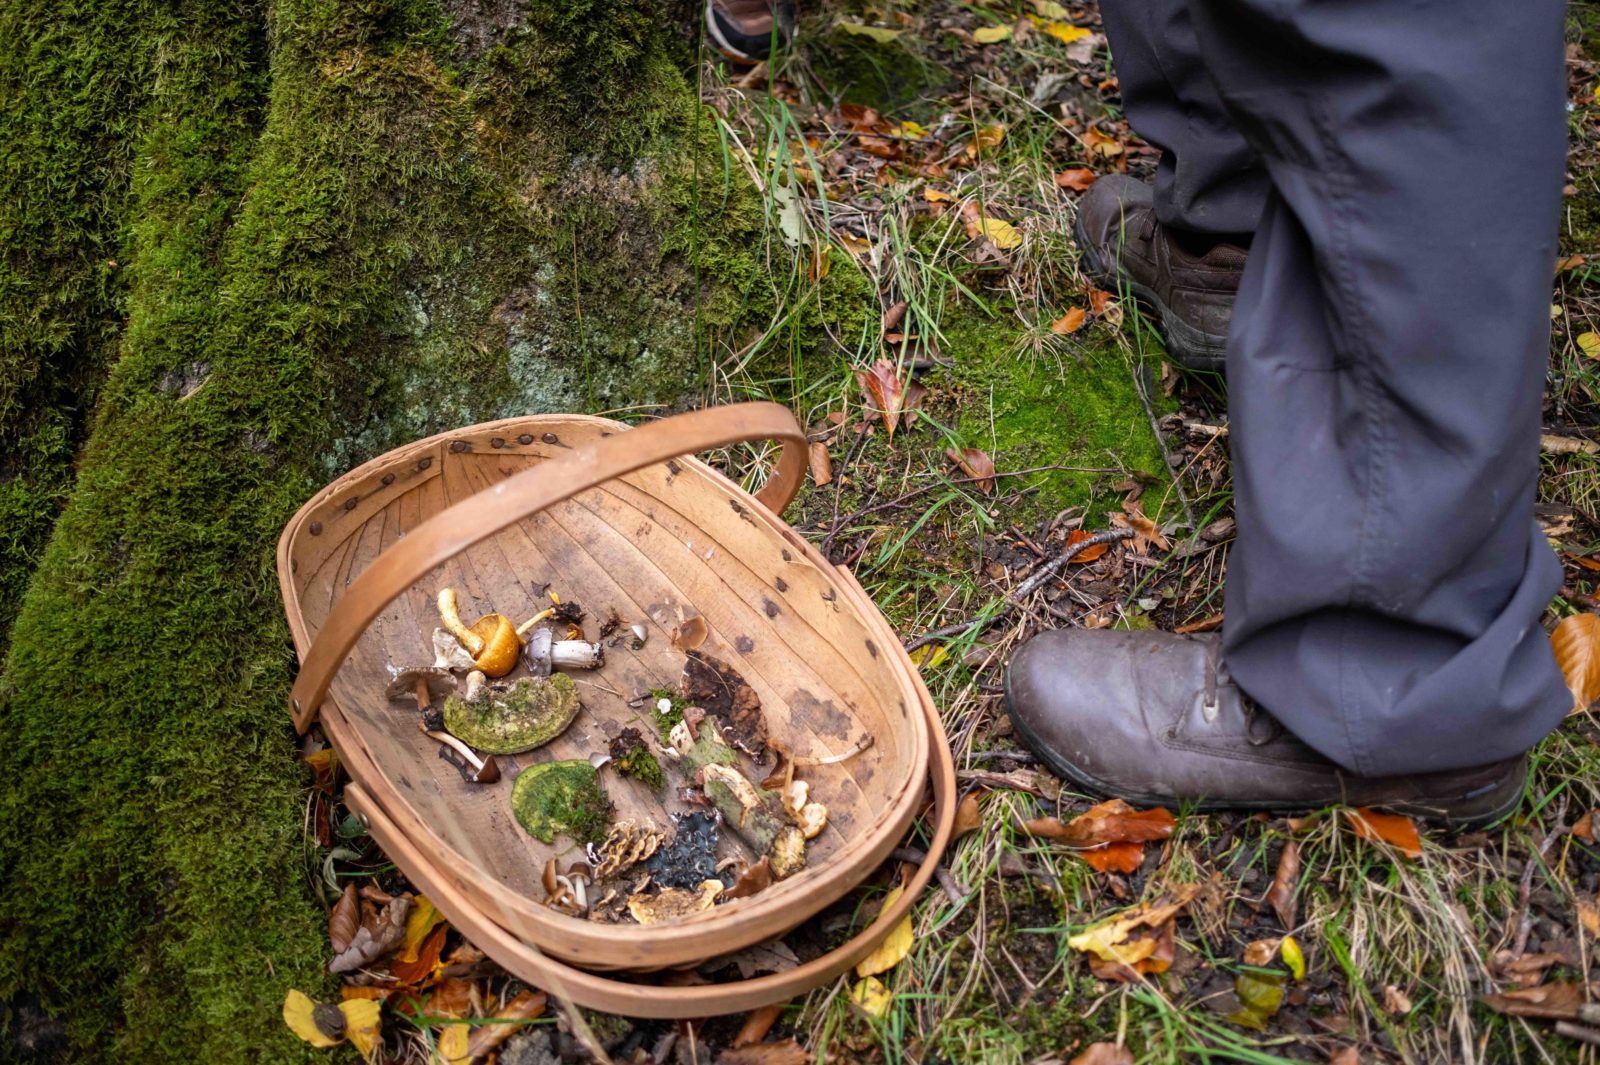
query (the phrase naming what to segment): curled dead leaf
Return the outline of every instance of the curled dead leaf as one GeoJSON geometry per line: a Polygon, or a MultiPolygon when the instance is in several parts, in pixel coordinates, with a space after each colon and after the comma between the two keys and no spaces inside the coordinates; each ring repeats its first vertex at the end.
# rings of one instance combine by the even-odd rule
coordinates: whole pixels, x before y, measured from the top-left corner
{"type": "Polygon", "coordinates": [[[861,386],[868,394],[891,440],[906,406],[906,391],[905,384],[895,366],[886,360],[878,359],[870,369],[857,371],[857,379],[861,386]]]}
{"type": "Polygon", "coordinates": [[[810,443],[808,451],[810,470],[813,482],[818,487],[823,487],[831,483],[833,479],[832,467],[828,447],[825,443],[818,441],[810,443]]]}
{"type": "Polygon", "coordinates": [[[977,487],[986,494],[992,492],[995,484],[995,465],[992,458],[982,450],[974,448],[961,448],[949,447],[945,455],[953,462],[969,477],[977,479],[977,487]]]}
{"type": "Polygon", "coordinates": [[[1509,1016],[1532,1017],[1560,1020],[1570,1020],[1578,1017],[1580,1007],[1585,1003],[1581,985],[1570,983],[1552,983],[1529,988],[1482,996],[1479,1001],[1493,1011],[1509,1016]]]}
{"type": "Polygon", "coordinates": [[[1127,1048],[1115,1044],[1102,1042],[1089,1045],[1084,1051],[1073,1058],[1069,1065],[1135,1065],[1135,1058],[1127,1048]]]}
{"type": "Polygon", "coordinates": [[[981,812],[977,791],[966,793],[958,805],[954,821],[952,839],[959,838],[977,829],[981,824],[981,812]]]}
{"type": "MultiPolygon", "coordinates": [[[[914,941],[914,934],[911,914],[907,913],[882,942],[866,957],[856,964],[855,970],[858,977],[872,977],[884,972],[896,965],[909,953],[914,941]]],[[[884,898],[882,907],[887,910],[896,903],[903,893],[904,884],[895,886],[884,898]]]]}
{"type": "Polygon", "coordinates": [[[716,1065],[809,1065],[813,1060],[812,1055],[792,1039],[769,1043],[759,1043],[732,1047],[722,1052],[716,1059],[716,1065]]]}
{"type": "Polygon", "coordinates": [[[339,900],[332,909],[329,916],[329,936],[332,949],[336,955],[346,950],[359,927],[359,902],[355,883],[347,883],[339,900]]]}
{"type": "Polygon", "coordinates": [[[1285,931],[1295,928],[1297,914],[1297,889],[1300,866],[1298,842],[1290,838],[1285,843],[1279,859],[1274,878],[1266,895],[1266,900],[1273,909],[1285,931]]]}
{"type": "Polygon", "coordinates": [[[1084,191],[1091,187],[1097,179],[1095,172],[1086,168],[1070,168],[1058,172],[1055,176],[1055,182],[1057,186],[1075,191],[1084,191]]]}
{"type": "Polygon", "coordinates": [[[1551,634],[1552,649],[1574,699],[1573,713],[1585,710],[1600,698],[1600,614],[1582,613],[1564,618],[1551,634]]]}
{"type": "Polygon", "coordinates": [[[1133,936],[1134,932],[1143,929],[1155,930],[1173,920],[1200,892],[1201,884],[1187,884],[1161,899],[1130,908],[1096,922],[1068,939],[1068,947],[1104,960],[1131,966],[1153,955],[1159,944],[1155,935],[1133,936]]]}
{"type": "MultiPolygon", "coordinates": [[[[1099,543],[1085,548],[1072,557],[1069,564],[1074,565],[1089,563],[1097,560],[1103,557],[1109,548],[1109,543],[1099,543]]],[[[1072,530],[1067,538],[1064,546],[1068,548],[1091,538],[1093,534],[1081,528],[1072,530]]]]}
{"type": "Polygon", "coordinates": [[[1051,323],[1050,332],[1059,335],[1065,335],[1073,333],[1082,328],[1086,320],[1086,311],[1080,307],[1072,307],[1063,315],[1051,323]]]}
{"type": "Polygon", "coordinates": [[[1370,841],[1388,843],[1408,859],[1418,859],[1422,853],[1422,844],[1415,823],[1407,816],[1379,812],[1369,808],[1345,809],[1344,814],[1359,837],[1370,841]]]}

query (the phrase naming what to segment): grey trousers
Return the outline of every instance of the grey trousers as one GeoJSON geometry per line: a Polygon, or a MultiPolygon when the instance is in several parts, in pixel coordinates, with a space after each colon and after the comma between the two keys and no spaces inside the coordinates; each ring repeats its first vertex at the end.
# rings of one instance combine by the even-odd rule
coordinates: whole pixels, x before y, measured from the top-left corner
{"type": "Polygon", "coordinates": [[[1565,156],[1564,3],[1552,0],[1102,0],[1104,17],[1130,124],[1164,152],[1155,187],[1160,221],[1175,228],[1254,235],[1228,341],[1227,370],[1238,538],[1226,574],[1224,660],[1243,689],[1303,740],[1357,775],[1385,775],[1483,764],[1525,751],[1559,724],[1571,702],[1539,620],[1561,580],[1558,562],[1532,520],[1552,278],[1565,156]]]}

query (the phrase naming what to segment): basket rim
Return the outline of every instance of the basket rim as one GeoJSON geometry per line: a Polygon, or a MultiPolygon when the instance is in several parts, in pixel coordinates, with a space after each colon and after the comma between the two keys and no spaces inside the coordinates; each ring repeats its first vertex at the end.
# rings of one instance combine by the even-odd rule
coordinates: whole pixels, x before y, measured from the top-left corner
{"type": "MultiPolygon", "coordinates": [[[[878,817],[829,857],[823,868],[805,870],[756,895],[667,923],[647,926],[590,922],[555,912],[493,877],[437,835],[430,820],[422,817],[400,794],[362,740],[362,732],[330,692],[322,708],[323,726],[351,777],[414,845],[437,858],[435,864],[497,924],[507,927],[501,913],[540,930],[541,945],[552,954],[580,964],[613,964],[608,955],[649,953],[648,960],[620,962],[621,966],[688,963],[742,948],[774,934],[766,925],[777,912],[796,916],[782,925],[790,929],[845,895],[884,860],[915,817],[929,769],[931,736],[923,713],[908,712],[902,720],[909,749],[905,771],[878,817]],[[719,933],[715,951],[703,949],[707,931],[719,933]],[[409,820],[419,830],[413,834],[405,826],[409,820]]],[[[519,416],[448,430],[387,451],[350,470],[315,492],[287,523],[279,539],[278,562],[281,593],[298,656],[304,656],[312,642],[295,587],[290,557],[307,522],[334,498],[394,467],[457,441],[511,433],[518,428],[581,424],[624,433],[630,426],[602,416],[558,413],[519,416]]],[[[708,488],[726,493],[847,595],[849,607],[887,653],[905,657],[898,638],[848,570],[833,565],[746,490],[692,454],[677,459],[704,477],[708,488]]],[[[897,668],[908,707],[929,696],[909,658],[897,668]]]]}

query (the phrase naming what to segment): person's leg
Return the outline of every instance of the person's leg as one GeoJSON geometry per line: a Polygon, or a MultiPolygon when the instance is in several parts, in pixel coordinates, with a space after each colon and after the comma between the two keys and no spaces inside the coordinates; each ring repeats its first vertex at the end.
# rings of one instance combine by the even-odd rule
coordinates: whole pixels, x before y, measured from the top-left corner
{"type": "Polygon", "coordinates": [[[783,47],[793,35],[795,13],[792,0],[705,0],[704,19],[707,35],[713,45],[726,57],[742,64],[753,64],[768,58],[774,46],[783,47]]]}
{"type": "Polygon", "coordinates": [[[1243,248],[1263,209],[1269,184],[1258,157],[1232,123],[1202,62],[1186,0],[1104,0],[1102,12],[1128,120],[1137,133],[1163,150],[1152,188],[1121,174],[1100,178],[1079,203],[1074,228],[1087,274],[1106,288],[1130,291],[1149,311],[1171,357],[1194,370],[1222,370],[1228,324],[1246,258],[1243,248]]]}
{"type": "Polygon", "coordinates": [[[1142,138],[1163,150],[1152,190],[1156,216],[1162,225],[1188,232],[1237,238],[1254,230],[1265,204],[1270,183],[1253,149],[1234,126],[1203,63],[1186,0],[1103,0],[1101,11],[1129,124],[1142,138]]]}
{"type": "Polygon", "coordinates": [[[1191,0],[1199,40],[1228,110],[1267,166],[1275,190],[1254,241],[1234,316],[1227,360],[1238,539],[1229,561],[1224,658],[1241,686],[1295,734],[1350,771],[1372,776],[1476,765],[1524,752],[1558,724],[1571,702],[1538,620],[1559,585],[1559,566],[1533,519],[1549,298],[1565,152],[1561,0],[1298,0],[1191,0]]]}

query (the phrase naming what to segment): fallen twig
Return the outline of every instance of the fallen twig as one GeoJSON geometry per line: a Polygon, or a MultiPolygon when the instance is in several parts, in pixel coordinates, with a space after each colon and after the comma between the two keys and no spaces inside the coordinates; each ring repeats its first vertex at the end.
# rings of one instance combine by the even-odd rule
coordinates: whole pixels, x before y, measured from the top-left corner
{"type": "Polygon", "coordinates": [[[1133,529],[1122,528],[1102,531],[1070,545],[1055,559],[1043,565],[1026,579],[1017,589],[1006,597],[998,611],[987,617],[975,617],[925,633],[905,644],[905,650],[911,651],[941,638],[964,634],[975,627],[980,626],[979,632],[1006,615],[1069,563],[1076,555],[1093,546],[1133,538],[1133,529]]]}

